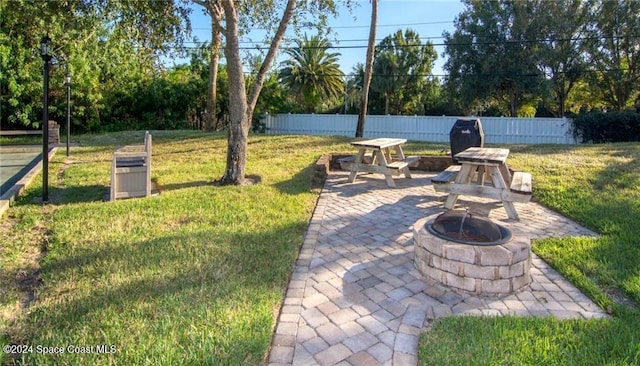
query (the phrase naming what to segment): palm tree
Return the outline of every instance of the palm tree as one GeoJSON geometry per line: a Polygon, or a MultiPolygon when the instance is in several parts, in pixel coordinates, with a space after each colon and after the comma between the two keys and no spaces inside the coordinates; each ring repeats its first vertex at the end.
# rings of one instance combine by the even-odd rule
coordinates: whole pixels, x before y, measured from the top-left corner
{"type": "Polygon", "coordinates": [[[307,112],[315,112],[317,106],[322,100],[342,95],[344,88],[343,79],[345,74],[339,69],[338,58],[341,53],[330,53],[326,50],[332,47],[331,43],[317,35],[310,38],[305,34],[303,39],[296,40],[297,46],[284,51],[291,57],[284,61],[280,74],[280,80],[292,90],[304,105],[307,112]]]}
{"type": "Polygon", "coordinates": [[[378,0],[370,0],[372,7],[372,11],[367,52],[363,87],[361,105],[357,124],[355,137],[363,137],[364,127],[368,105],[368,97],[372,74],[375,49],[375,39],[377,20],[377,10],[378,0]]]}

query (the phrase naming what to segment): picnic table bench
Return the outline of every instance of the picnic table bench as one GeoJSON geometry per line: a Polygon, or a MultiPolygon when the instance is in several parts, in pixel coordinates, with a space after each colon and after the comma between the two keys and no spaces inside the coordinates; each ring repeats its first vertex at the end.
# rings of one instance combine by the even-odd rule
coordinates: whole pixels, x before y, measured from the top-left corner
{"type": "Polygon", "coordinates": [[[386,183],[390,187],[396,187],[393,176],[397,175],[404,174],[406,178],[412,178],[409,169],[409,165],[417,162],[420,158],[416,156],[405,156],[401,146],[406,143],[406,139],[386,138],[379,138],[378,139],[355,141],[350,143],[359,149],[358,153],[354,156],[343,158],[339,160],[342,169],[350,171],[349,182],[354,182],[359,173],[371,173],[384,174],[386,183]],[[371,156],[371,162],[365,162],[364,156],[371,156]],[[371,149],[370,153],[366,152],[371,149]]]}
{"type": "Polygon", "coordinates": [[[517,212],[512,202],[530,202],[532,193],[532,177],[530,173],[524,172],[514,172],[512,176],[506,163],[509,150],[505,149],[471,147],[455,155],[455,158],[463,165],[453,165],[431,179],[436,191],[449,193],[444,206],[448,209],[453,209],[459,195],[468,195],[501,200],[509,218],[519,220],[517,212]],[[475,177],[476,184],[472,184],[475,177]]]}
{"type": "Polygon", "coordinates": [[[0,130],[0,136],[16,136],[35,135],[42,135],[42,130],[0,130]]]}

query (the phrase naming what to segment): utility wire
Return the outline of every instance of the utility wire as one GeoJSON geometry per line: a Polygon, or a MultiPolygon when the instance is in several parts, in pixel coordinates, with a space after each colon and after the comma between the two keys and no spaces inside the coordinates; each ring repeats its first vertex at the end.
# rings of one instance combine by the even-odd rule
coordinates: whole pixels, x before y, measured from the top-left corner
{"type": "MultiPolygon", "coordinates": [[[[625,36],[601,37],[585,37],[563,38],[555,38],[526,40],[486,41],[464,42],[436,43],[416,43],[410,44],[385,46],[381,45],[376,45],[376,48],[387,49],[403,48],[422,47],[429,44],[433,46],[449,46],[453,47],[462,46],[487,45],[508,45],[531,44],[542,43],[565,42],[597,40],[614,39],[638,39],[640,36],[636,35],[627,35],[625,36]]],[[[328,47],[304,47],[310,49],[322,48],[323,49],[356,49],[367,48],[367,45],[332,45],[328,47]]],[[[239,47],[240,50],[268,50],[269,47],[260,46],[259,43],[255,43],[255,45],[250,47],[239,47]]],[[[297,47],[285,46],[280,48],[285,50],[299,48],[297,47]]],[[[187,46],[186,49],[196,49],[199,47],[191,46],[187,46]]]]}
{"type": "MultiPolygon", "coordinates": [[[[546,73],[538,70],[539,71],[524,74],[506,73],[498,72],[473,74],[469,75],[465,74],[464,77],[518,77],[522,78],[529,77],[533,77],[550,76],[550,73],[546,73]]],[[[380,74],[378,73],[373,75],[376,77],[388,78],[405,77],[422,77],[426,78],[441,77],[447,77],[451,74],[413,74],[409,75],[405,74],[380,74]]],[[[343,77],[349,79],[355,78],[359,74],[351,72],[347,74],[321,74],[317,76],[336,77],[343,77]]],[[[630,71],[630,68],[611,68],[603,71],[597,70],[584,70],[585,73],[595,73],[619,71],[630,71]]],[[[280,75],[279,71],[275,70],[266,72],[266,76],[280,75]]],[[[244,75],[251,75],[257,73],[254,71],[244,71],[244,75]]],[[[556,74],[563,74],[566,72],[559,72],[556,74]]]]}
{"type": "MultiPolygon", "coordinates": [[[[392,24],[378,24],[377,27],[403,27],[408,26],[427,25],[446,24],[450,24],[454,22],[453,20],[449,21],[444,21],[424,22],[414,23],[392,24]]],[[[366,28],[370,28],[370,25],[358,25],[356,26],[328,26],[329,29],[347,29],[366,28]]],[[[310,24],[306,25],[300,26],[300,28],[314,29],[318,27],[316,24],[310,24]]],[[[191,30],[201,30],[211,32],[212,29],[209,27],[196,27],[191,30]]],[[[266,28],[254,28],[251,30],[269,30],[266,28]]]]}
{"type": "MultiPolygon", "coordinates": [[[[239,41],[240,44],[268,45],[271,43],[267,41],[248,41],[250,40],[243,41],[239,41]]],[[[344,42],[368,42],[368,39],[349,39],[330,41],[333,42],[339,43],[344,42]]],[[[445,37],[440,36],[436,37],[420,37],[417,39],[427,41],[434,39],[442,39],[445,37]]],[[[207,42],[185,41],[182,43],[197,44],[204,44],[207,42]]],[[[283,40],[283,43],[294,43],[296,42],[293,38],[288,40],[283,40]]],[[[385,38],[377,38],[376,43],[381,41],[385,38]]]]}

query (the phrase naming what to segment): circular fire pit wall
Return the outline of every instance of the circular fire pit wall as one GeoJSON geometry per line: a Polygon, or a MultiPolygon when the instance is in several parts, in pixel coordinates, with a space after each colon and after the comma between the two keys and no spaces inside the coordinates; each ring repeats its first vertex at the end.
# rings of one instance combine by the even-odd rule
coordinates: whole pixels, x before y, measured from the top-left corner
{"type": "Polygon", "coordinates": [[[493,224],[489,219],[481,218],[474,224],[467,212],[451,211],[441,215],[436,214],[419,220],[413,227],[415,254],[415,266],[422,275],[457,291],[471,294],[495,296],[514,293],[529,285],[531,281],[530,271],[531,263],[530,241],[525,238],[512,237],[510,231],[502,226],[493,224]],[[471,222],[470,232],[474,232],[473,226],[494,226],[500,233],[500,237],[493,237],[494,234],[483,234],[465,235],[463,230],[452,230],[450,221],[455,219],[462,219],[462,224],[471,222]],[[477,241],[477,236],[486,239],[477,241]],[[451,234],[459,231],[459,235],[451,234]]]}

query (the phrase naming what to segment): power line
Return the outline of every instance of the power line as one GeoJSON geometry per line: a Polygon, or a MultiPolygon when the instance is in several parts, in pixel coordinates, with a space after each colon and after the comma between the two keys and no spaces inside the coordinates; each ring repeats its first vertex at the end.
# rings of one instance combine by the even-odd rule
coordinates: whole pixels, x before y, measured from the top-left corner
{"type": "MultiPolygon", "coordinates": [[[[440,43],[418,43],[386,46],[376,45],[376,48],[386,49],[403,48],[422,47],[428,44],[435,46],[463,46],[486,45],[513,45],[539,43],[563,42],[597,40],[610,39],[635,39],[640,38],[640,36],[634,35],[628,35],[626,36],[602,37],[580,37],[568,38],[546,39],[521,40],[493,41],[458,42],[440,43]]],[[[366,48],[369,46],[365,45],[332,45],[328,47],[305,47],[309,49],[317,48],[330,49],[355,49],[366,48]]],[[[254,43],[254,46],[239,47],[240,50],[268,50],[269,47],[260,46],[259,43],[254,43]]],[[[296,47],[280,47],[285,50],[298,48],[296,47]]],[[[199,47],[189,47],[188,45],[187,49],[196,49],[199,47]]]]}
{"type": "MultiPolygon", "coordinates": [[[[416,23],[394,24],[384,24],[381,25],[379,24],[375,26],[379,27],[398,27],[398,26],[402,27],[407,26],[424,25],[447,24],[453,23],[453,21],[436,21],[434,22],[424,22],[416,23]]],[[[331,27],[328,28],[332,29],[340,29],[363,28],[370,28],[370,26],[368,25],[364,25],[360,26],[351,26],[331,27]]]]}
{"type": "MultiPolygon", "coordinates": [[[[391,24],[377,24],[376,27],[403,27],[408,26],[427,25],[448,24],[453,23],[453,20],[449,21],[443,21],[425,22],[413,23],[391,24]]],[[[370,28],[370,25],[357,25],[352,26],[339,26],[331,27],[333,26],[328,26],[329,29],[347,29],[366,28],[370,28]]],[[[299,28],[305,28],[310,29],[317,28],[317,24],[305,24],[299,28]]],[[[197,30],[210,31],[213,29],[210,27],[196,27],[191,30],[197,30]]],[[[251,30],[269,30],[266,28],[254,28],[251,30]]]]}
{"type": "MultiPolygon", "coordinates": [[[[250,40],[243,41],[239,41],[240,44],[268,45],[271,43],[267,41],[248,41],[250,40]]],[[[368,39],[338,39],[335,40],[336,43],[347,42],[368,42],[368,39]]],[[[429,37],[419,37],[418,39],[423,41],[427,41],[435,39],[442,39],[445,37],[439,36],[435,37],[431,36],[429,37]]],[[[194,44],[205,44],[205,42],[188,41],[184,41],[183,43],[194,44]]],[[[295,39],[290,39],[288,40],[283,40],[283,43],[295,43],[295,39]]],[[[385,38],[378,38],[375,42],[381,42],[385,38]]],[[[334,41],[330,40],[331,42],[335,42],[334,41]]]]}
{"type": "MultiPolygon", "coordinates": [[[[471,75],[471,76],[484,78],[493,77],[491,78],[499,77],[524,78],[541,77],[543,73],[537,74],[526,74],[504,73],[483,73],[471,75]]],[[[442,78],[449,77],[450,74],[432,74],[417,74],[411,75],[411,77],[432,78],[442,78]]],[[[586,73],[598,74],[603,72],[622,71],[628,71],[630,69],[618,68],[616,69],[609,69],[604,71],[594,70],[585,70],[586,73]]],[[[404,74],[374,74],[373,76],[377,78],[394,78],[400,76],[407,76],[404,74]]],[[[352,73],[341,75],[324,75],[328,77],[337,76],[349,79],[355,78],[358,74],[352,73]]],[[[269,76],[278,75],[279,71],[270,71],[265,75],[269,76]]],[[[242,71],[247,76],[255,74],[257,73],[254,71],[242,71]]]]}

